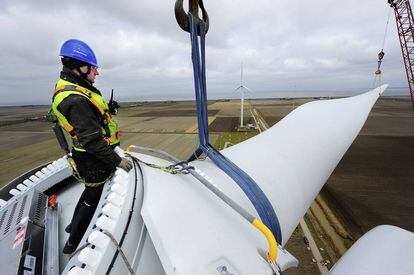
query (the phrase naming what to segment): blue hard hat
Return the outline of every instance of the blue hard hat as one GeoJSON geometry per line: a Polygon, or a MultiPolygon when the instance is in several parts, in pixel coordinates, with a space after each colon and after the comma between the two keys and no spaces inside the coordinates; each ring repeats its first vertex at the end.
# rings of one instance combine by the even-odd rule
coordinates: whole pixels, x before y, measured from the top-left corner
{"type": "Polygon", "coordinates": [[[94,66],[98,67],[98,63],[95,55],[93,51],[85,42],[75,39],[70,39],[66,41],[65,41],[62,46],[60,50],[60,56],[73,58],[84,62],[93,66],[94,66]]]}

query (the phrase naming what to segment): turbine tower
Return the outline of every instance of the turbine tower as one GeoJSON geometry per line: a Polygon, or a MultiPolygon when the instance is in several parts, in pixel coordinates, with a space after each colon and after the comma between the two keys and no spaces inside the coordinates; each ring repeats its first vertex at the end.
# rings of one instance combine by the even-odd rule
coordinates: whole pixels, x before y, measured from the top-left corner
{"type": "Polygon", "coordinates": [[[241,94],[241,106],[240,123],[240,127],[243,127],[244,109],[244,90],[246,90],[252,93],[252,91],[244,85],[243,84],[243,61],[241,64],[241,79],[240,86],[239,86],[234,90],[235,92],[239,90],[240,90],[241,94]]]}

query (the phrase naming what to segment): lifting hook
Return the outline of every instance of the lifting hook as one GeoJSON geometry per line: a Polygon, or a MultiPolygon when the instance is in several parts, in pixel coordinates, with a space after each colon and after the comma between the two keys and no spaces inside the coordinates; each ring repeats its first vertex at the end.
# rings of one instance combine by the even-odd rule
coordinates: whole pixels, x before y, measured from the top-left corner
{"type": "Polygon", "coordinates": [[[381,66],[382,60],[385,54],[382,49],[381,51],[378,55],[378,64],[377,71],[375,73],[376,75],[380,75],[382,73],[380,68],[381,66]]]}
{"type": "MultiPolygon", "coordinates": [[[[199,27],[201,19],[205,24],[205,33],[207,33],[209,28],[209,19],[208,14],[204,7],[203,2],[202,0],[189,0],[189,13],[191,13],[195,19],[196,20],[197,28],[198,35],[200,35],[200,31],[199,27]],[[202,20],[198,15],[198,8],[199,6],[202,12],[202,20]]],[[[175,6],[174,11],[175,9],[175,15],[177,22],[182,29],[187,32],[190,32],[189,18],[183,7],[183,1],[185,0],[176,0],[175,6]]]]}

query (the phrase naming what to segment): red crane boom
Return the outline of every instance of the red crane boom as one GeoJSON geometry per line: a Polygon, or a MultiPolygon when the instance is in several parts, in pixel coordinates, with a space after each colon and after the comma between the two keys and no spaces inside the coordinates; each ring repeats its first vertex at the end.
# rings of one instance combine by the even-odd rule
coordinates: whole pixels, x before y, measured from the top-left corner
{"type": "Polygon", "coordinates": [[[413,109],[414,107],[414,76],[413,72],[414,60],[414,28],[413,26],[414,22],[413,15],[409,0],[388,0],[388,2],[394,10],[396,21],[399,38],[401,46],[402,54],[406,71],[407,78],[413,109]]]}

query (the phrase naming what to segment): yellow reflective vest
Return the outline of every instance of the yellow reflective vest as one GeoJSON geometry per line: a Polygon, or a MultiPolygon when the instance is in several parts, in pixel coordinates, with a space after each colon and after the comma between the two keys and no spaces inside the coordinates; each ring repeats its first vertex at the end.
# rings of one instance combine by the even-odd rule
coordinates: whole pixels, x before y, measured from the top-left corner
{"type": "Polygon", "coordinates": [[[59,104],[69,96],[74,94],[82,96],[89,100],[96,108],[101,116],[100,120],[101,124],[102,134],[103,137],[109,145],[117,145],[120,141],[121,131],[119,130],[117,124],[110,115],[108,105],[101,95],[83,87],[62,79],[60,79],[56,85],[53,97],[52,110],[58,119],[59,125],[63,127],[71,136],[74,150],[82,152],[87,152],[78,141],[78,137],[75,129],[68,120],[58,109],[59,104]]]}

